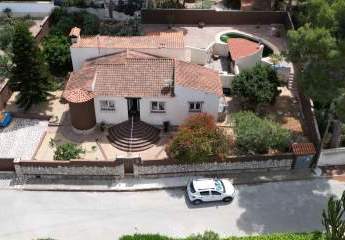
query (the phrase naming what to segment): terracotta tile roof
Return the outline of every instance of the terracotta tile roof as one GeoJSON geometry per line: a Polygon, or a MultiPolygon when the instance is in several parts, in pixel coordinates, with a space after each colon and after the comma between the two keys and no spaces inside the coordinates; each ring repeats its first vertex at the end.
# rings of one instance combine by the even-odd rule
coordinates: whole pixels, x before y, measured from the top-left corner
{"type": "Polygon", "coordinates": [[[241,38],[230,38],[228,41],[228,45],[230,54],[233,61],[234,60],[235,61],[248,56],[252,55],[256,53],[260,50],[260,44],[256,42],[241,38]]]}
{"type": "Polygon", "coordinates": [[[194,64],[184,62],[180,61],[176,61],[176,83],[174,84],[194,89],[214,93],[218,96],[223,96],[222,84],[219,75],[216,71],[194,64]]]}
{"type": "Polygon", "coordinates": [[[140,59],[128,58],[124,64],[97,65],[96,82],[94,90],[96,95],[107,96],[134,97],[163,97],[170,96],[170,91],[166,91],[165,80],[173,79],[174,75],[174,61],[171,59],[160,58],[152,59],[148,58],[140,59]]]}
{"type": "Polygon", "coordinates": [[[94,77],[96,70],[94,67],[85,67],[78,71],[76,71],[70,74],[69,78],[65,87],[65,89],[62,96],[68,101],[70,102],[77,103],[85,102],[90,100],[94,97],[94,93],[92,91],[92,85],[94,77]]]}
{"type": "Polygon", "coordinates": [[[182,32],[161,32],[155,35],[139,36],[122,37],[116,36],[93,36],[81,37],[78,42],[73,44],[72,47],[77,48],[112,48],[127,49],[160,48],[184,48],[184,37],[182,32]]]}
{"type": "Polygon", "coordinates": [[[174,59],[159,57],[134,51],[127,50],[107,56],[91,59],[83,65],[82,69],[73,73],[69,79],[65,89],[64,96],[69,101],[76,102],[75,98],[81,101],[93,96],[88,93],[92,91],[94,95],[103,96],[136,97],[172,97],[171,89],[166,86],[166,80],[174,80],[176,85],[178,85],[215,94],[221,97],[222,93],[222,88],[221,81],[217,72],[197,65],[174,60],[174,59]],[[70,91],[74,89],[81,89],[86,92],[84,95],[70,91]]]}
{"type": "Polygon", "coordinates": [[[296,143],[292,144],[292,149],[294,154],[297,155],[312,155],[316,153],[316,150],[314,144],[310,143],[296,143]]]}

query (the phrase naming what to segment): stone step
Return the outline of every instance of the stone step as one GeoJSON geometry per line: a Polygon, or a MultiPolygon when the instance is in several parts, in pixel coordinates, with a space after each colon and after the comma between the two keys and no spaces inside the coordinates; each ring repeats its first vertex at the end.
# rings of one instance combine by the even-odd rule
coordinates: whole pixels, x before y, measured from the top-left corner
{"type": "MultiPolygon", "coordinates": [[[[159,134],[159,130],[150,128],[148,128],[141,131],[133,131],[132,136],[132,138],[150,138],[150,136],[159,134]]],[[[130,139],[131,137],[131,133],[130,131],[126,131],[121,128],[111,128],[109,132],[110,134],[126,139],[130,139]]]]}
{"type": "Polygon", "coordinates": [[[108,138],[114,147],[123,151],[130,152],[128,151],[134,152],[143,151],[153,146],[153,144],[159,140],[159,136],[160,130],[153,126],[141,121],[137,121],[133,122],[132,138],[131,135],[132,121],[125,121],[110,128],[108,138]]]}
{"type": "Polygon", "coordinates": [[[112,145],[116,148],[123,151],[128,152],[137,152],[146,150],[150,148],[155,144],[153,143],[148,142],[148,143],[135,146],[132,145],[130,150],[129,144],[123,144],[111,138],[113,137],[109,136],[108,137],[109,141],[111,141],[112,145]]]}
{"type": "Polygon", "coordinates": [[[127,145],[131,142],[132,145],[135,146],[147,143],[147,142],[152,143],[156,142],[159,138],[159,135],[153,135],[149,138],[137,138],[130,140],[130,138],[124,139],[125,138],[120,138],[117,136],[111,135],[111,137],[114,141],[115,143],[119,142],[118,143],[127,145]]]}

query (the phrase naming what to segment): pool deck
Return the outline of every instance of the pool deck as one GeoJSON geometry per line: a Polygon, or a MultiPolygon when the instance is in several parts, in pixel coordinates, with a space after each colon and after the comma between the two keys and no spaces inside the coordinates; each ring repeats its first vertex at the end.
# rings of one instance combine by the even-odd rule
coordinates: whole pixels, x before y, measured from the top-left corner
{"type": "Polygon", "coordinates": [[[200,29],[197,25],[182,25],[178,24],[174,25],[173,29],[171,30],[168,29],[168,25],[162,24],[144,24],[144,32],[147,33],[161,31],[180,31],[184,32],[185,40],[185,45],[188,46],[198,48],[206,48],[214,41],[217,34],[221,32],[235,30],[240,31],[254,35],[258,37],[266,40],[270,42],[278,48],[278,50],[285,50],[287,46],[286,36],[286,32],[284,26],[280,25],[284,30],[281,37],[272,36],[271,31],[272,25],[208,25],[200,29]]]}

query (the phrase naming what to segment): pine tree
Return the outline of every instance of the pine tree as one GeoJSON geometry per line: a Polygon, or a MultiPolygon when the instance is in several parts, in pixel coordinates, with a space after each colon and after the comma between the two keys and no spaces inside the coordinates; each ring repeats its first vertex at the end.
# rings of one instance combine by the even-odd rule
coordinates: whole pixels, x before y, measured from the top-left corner
{"type": "Polygon", "coordinates": [[[33,104],[37,104],[46,101],[47,96],[49,95],[48,91],[51,83],[47,65],[45,64],[43,56],[35,40],[29,31],[27,24],[23,22],[18,22],[15,27],[15,30],[13,42],[13,62],[14,66],[12,70],[11,83],[20,91],[16,103],[17,105],[27,111],[33,104]]]}

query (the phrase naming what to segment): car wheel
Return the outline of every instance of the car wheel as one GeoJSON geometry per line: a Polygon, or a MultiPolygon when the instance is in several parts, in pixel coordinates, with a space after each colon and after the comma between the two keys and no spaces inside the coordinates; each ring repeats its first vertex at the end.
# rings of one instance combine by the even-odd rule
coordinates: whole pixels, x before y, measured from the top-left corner
{"type": "Polygon", "coordinates": [[[233,198],[231,197],[225,197],[223,200],[223,202],[232,202],[233,198]]]}
{"type": "Polygon", "coordinates": [[[198,205],[202,203],[202,201],[198,199],[196,201],[195,199],[192,203],[195,205],[198,205]]]}

